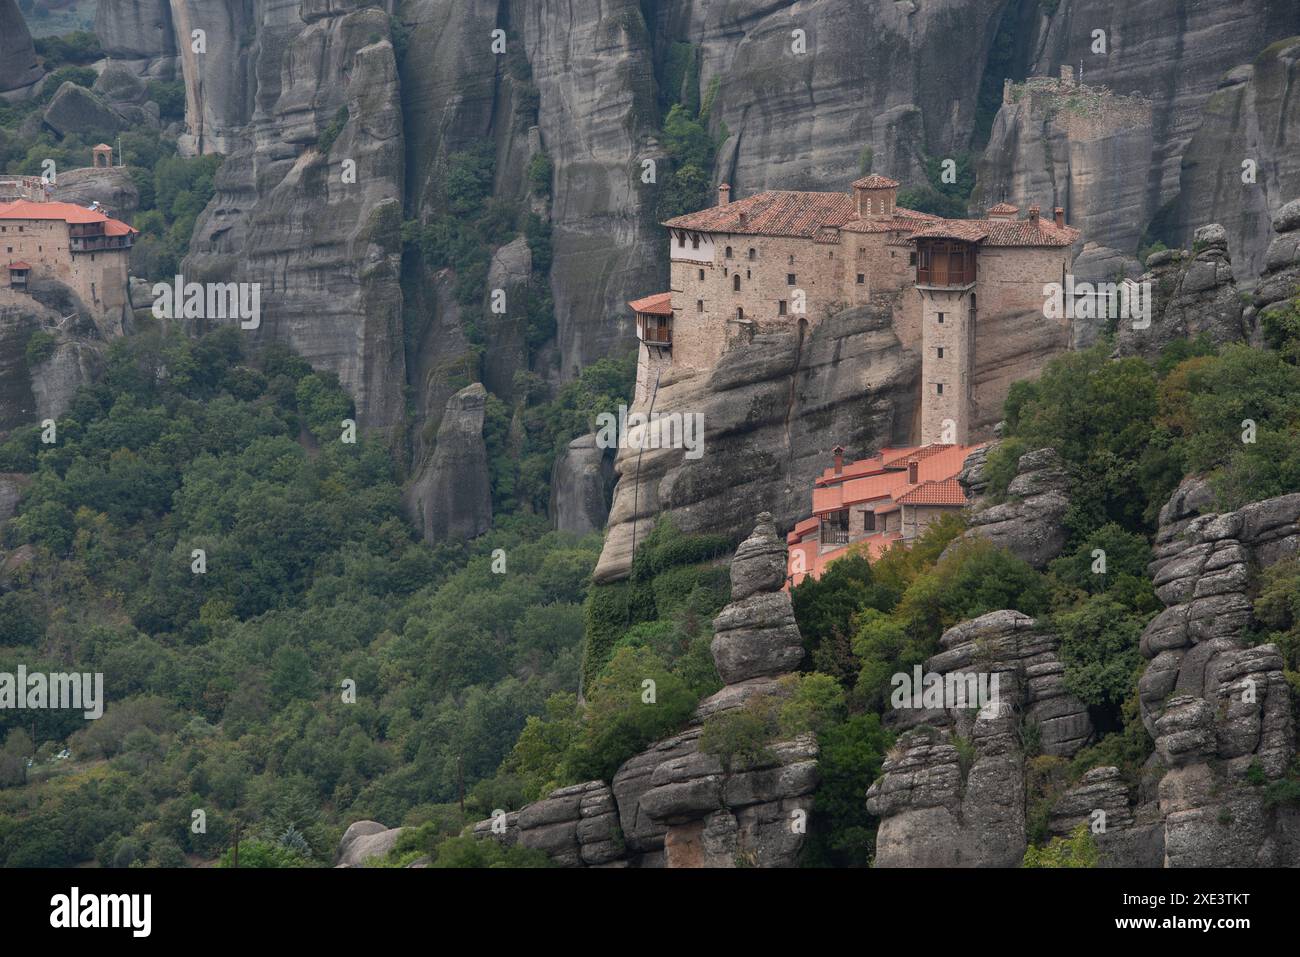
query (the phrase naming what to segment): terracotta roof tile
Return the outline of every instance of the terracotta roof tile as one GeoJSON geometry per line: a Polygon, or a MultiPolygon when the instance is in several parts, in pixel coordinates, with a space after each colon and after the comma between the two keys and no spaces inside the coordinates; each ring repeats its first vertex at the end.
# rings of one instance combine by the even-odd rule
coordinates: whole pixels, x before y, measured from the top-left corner
{"type": "Polygon", "coordinates": [[[30,270],[31,266],[27,262],[18,261],[16,262],[12,262],[7,266],[11,270],[30,270]]]}
{"type": "Polygon", "coordinates": [[[993,214],[1015,214],[1019,212],[1018,207],[1005,202],[1001,202],[989,208],[988,213],[993,214]]]}
{"type": "Polygon", "coordinates": [[[986,246],[1007,246],[1030,247],[1035,246],[1064,247],[1072,245],[1079,236],[1078,230],[1067,226],[1059,227],[1050,219],[1040,217],[1035,224],[1029,220],[963,219],[942,219],[911,234],[911,238],[950,238],[970,242],[982,242],[986,246]]]}
{"type": "Polygon", "coordinates": [[[856,207],[852,197],[843,193],[773,190],[670,219],[661,224],[667,227],[704,232],[811,238],[823,227],[841,227],[856,215],[856,207]]]}
{"type": "Polygon", "coordinates": [[[137,232],[134,228],[111,218],[99,211],[93,210],[73,204],[58,202],[47,202],[37,203],[25,200],[17,200],[7,204],[0,204],[0,219],[15,220],[61,220],[68,223],[84,224],[106,223],[106,235],[121,235],[137,232]]]}
{"type": "Polygon", "coordinates": [[[926,482],[917,486],[910,491],[895,499],[901,505],[943,505],[964,506],[967,502],[964,491],[957,479],[953,477],[937,481],[926,482]]]}
{"type": "Polygon", "coordinates": [[[635,312],[663,316],[672,316],[671,297],[671,292],[664,292],[628,302],[629,307],[635,312]]]}

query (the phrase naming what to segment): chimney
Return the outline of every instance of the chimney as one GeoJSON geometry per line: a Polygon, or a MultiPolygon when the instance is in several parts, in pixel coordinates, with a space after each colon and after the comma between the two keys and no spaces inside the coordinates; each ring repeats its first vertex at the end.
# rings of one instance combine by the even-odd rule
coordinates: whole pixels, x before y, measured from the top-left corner
{"type": "Polygon", "coordinates": [[[744,228],[747,224],[747,213],[742,210],[739,214],[739,226],[744,228]]]}
{"type": "Polygon", "coordinates": [[[833,449],[834,461],[834,474],[838,475],[842,474],[843,468],[843,462],[844,448],[838,445],[833,449]]]}
{"type": "Polygon", "coordinates": [[[1036,204],[1029,206],[1028,213],[1028,221],[1037,227],[1040,211],[1040,207],[1036,204]]]}
{"type": "Polygon", "coordinates": [[[718,205],[720,206],[727,205],[729,201],[730,185],[723,183],[718,188],[718,205]]]}
{"type": "Polygon", "coordinates": [[[1057,206],[1054,209],[1054,218],[1055,224],[1058,228],[1065,226],[1065,212],[1063,207],[1057,206]]]}

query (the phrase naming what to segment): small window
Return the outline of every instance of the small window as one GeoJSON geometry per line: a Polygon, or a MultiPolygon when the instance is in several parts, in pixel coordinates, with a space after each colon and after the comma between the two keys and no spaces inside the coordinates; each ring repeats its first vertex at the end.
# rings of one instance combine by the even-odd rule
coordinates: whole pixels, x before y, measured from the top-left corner
{"type": "Polygon", "coordinates": [[[915,252],[911,252],[909,255],[909,265],[916,266],[917,256],[915,252]]]}
{"type": "Polygon", "coordinates": [[[938,395],[943,395],[944,387],[943,383],[937,383],[936,386],[938,395]]]}
{"type": "Polygon", "coordinates": [[[859,286],[865,284],[865,274],[858,273],[856,277],[856,281],[859,286]]]}
{"type": "Polygon", "coordinates": [[[685,239],[684,235],[678,235],[678,244],[679,248],[685,248],[685,239]]]}
{"type": "Polygon", "coordinates": [[[697,300],[697,312],[702,313],[704,310],[704,304],[702,299],[697,300]]]}
{"type": "Polygon", "coordinates": [[[742,320],[744,319],[744,314],[743,307],[737,307],[737,319],[742,320]]]}
{"type": "Polygon", "coordinates": [[[733,278],[733,290],[739,293],[741,286],[741,282],[739,274],[736,274],[733,278]]]}
{"type": "Polygon", "coordinates": [[[751,270],[747,269],[746,272],[746,278],[747,280],[751,278],[751,270]]]}
{"type": "Polygon", "coordinates": [[[863,532],[873,532],[877,530],[875,511],[865,511],[863,514],[863,532]]]}
{"type": "Polygon", "coordinates": [[[937,315],[937,320],[939,324],[943,324],[945,319],[944,313],[940,312],[937,315]]]}
{"type": "Polygon", "coordinates": [[[787,274],[787,283],[790,287],[796,285],[797,280],[795,274],[787,274]]]}
{"type": "Polygon", "coordinates": [[[751,247],[748,251],[748,260],[756,260],[756,249],[751,247]]]}
{"type": "Polygon", "coordinates": [[[698,272],[698,276],[699,280],[703,280],[704,278],[704,270],[699,268],[698,272]]]}
{"type": "Polygon", "coordinates": [[[778,303],[778,315],[783,316],[787,314],[787,300],[780,300],[778,303]]]}
{"type": "Polygon", "coordinates": [[[944,347],[937,347],[937,358],[941,359],[944,358],[944,347]]]}
{"type": "Polygon", "coordinates": [[[725,249],[725,258],[729,259],[733,257],[733,252],[732,247],[728,246],[725,249]]]}
{"type": "Polygon", "coordinates": [[[700,240],[698,235],[694,235],[692,238],[692,249],[698,249],[699,247],[700,240]]]}

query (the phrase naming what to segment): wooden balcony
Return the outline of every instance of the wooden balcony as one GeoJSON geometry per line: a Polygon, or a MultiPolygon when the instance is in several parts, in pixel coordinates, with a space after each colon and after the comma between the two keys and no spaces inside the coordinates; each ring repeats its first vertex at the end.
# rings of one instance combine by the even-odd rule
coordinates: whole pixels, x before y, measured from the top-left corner
{"type": "Polygon", "coordinates": [[[638,337],[648,345],[663,347],[671,347],[672,339],[672,332],[671,321],[651,316],[643,316],[638,324],[638,337]]]}
{"type": "Polygon", "coordinates": [[[70,238],[69,245],[70,252],[81,253],[122,250],[129,249],[133,246],[133,238],[131,234],[122,236],[110,237],[102,236],[87,238],[70,238]]]}
{"type": "Polygon", "coordinates": [[[918,240],[916,282],[917,286],[946,287],[963,287],[976,282],[976,249],[975,244],[953,240],[918,240]]]}

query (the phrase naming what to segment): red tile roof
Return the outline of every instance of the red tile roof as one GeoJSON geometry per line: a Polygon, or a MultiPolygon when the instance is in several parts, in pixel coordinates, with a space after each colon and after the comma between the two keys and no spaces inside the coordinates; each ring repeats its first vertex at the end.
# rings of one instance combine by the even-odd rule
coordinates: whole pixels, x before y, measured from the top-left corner
{"type": "Polygon", "coordinates": [[[958,480],[954,477],[938,481],[925,482],[895,499],[901,505],[945,505],[962,506],[968,502],[958,480]]]}
{"type": "Polygon", "coordinates": [[[671,292],[664,292],[628,302],[633,311],[652,315],[671,316],[672,312],[671,303],[671,292]]]}
{"type": "Polygon", "coordinates": [[[8,267],[11,270],[30,270],[31,266],[24,262],[11,262],[8,267]]]}
{"type": "Polygon", "coordinates": [[[109,217],[103,213],[73,204],[58,202],[49,202],[37,203],[25,200],[17,200],[7,204],[0,204],[0,219],[13,220],[61,220],[68,223],[84,224],[104,223],[106,235],[124,235],[137,232],[134,228],[109,217]]]}
{"type": "Polygon", "coordinates": [[[985,246],[1006,246],[1029,247],[1035,246],[1064,247],[1072,245],[1079,236],[1079,230],[1066,226],[1059,227],[1050,219],[1040,217],[1036,223],[1030,220],[995,220],[945,219],[912,233],[911,239],[932,238],[949,238],[969,242],[983,242],[985,246]]]}
{"type": "Polygon", "coordinates": [[[811,238],[823,227],[840,227],[856,215],[856,206],[852,197],[844,193],[773,190],[670,219],[661,224],[667,227],[704,232],[811,238]]]}
{"type": "Polygon", "coordinates": [[[952,444],[933,443],[923,447],[898,450],[882,450],[882,463],[885,468],[904,468],[909,460],[920,461],[953,448],[952,444]]]}
{"type": "Polygon", "coordinates": [[[855,181],[851,184],[853,188],[874,189],[882,189],[897,188],[900,183],[889,178],[878,174],[872,174],[855,181]]]}
{"type": "Polygon", "coordinates": [[[988,209],[988,213],[993,214],[1015,214],[1019,212],[1018,207],[1005,202],[1001,202],[988,209]]]}

